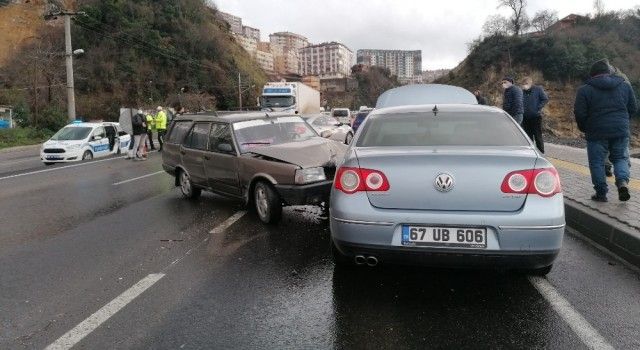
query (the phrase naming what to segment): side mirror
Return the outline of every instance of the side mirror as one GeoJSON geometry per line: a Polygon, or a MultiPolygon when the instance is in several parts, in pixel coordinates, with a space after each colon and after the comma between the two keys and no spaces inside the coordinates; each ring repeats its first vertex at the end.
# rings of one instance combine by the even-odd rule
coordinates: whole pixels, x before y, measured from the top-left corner
{"type": "Polygon", "coordinates": [[[333,133],[329,130],[325,130],[320,133],[320,136],[324,138],[329,138],[332,134],[333,133]]]}
{"type": "Polygon", "coordinates": [[[222,143],[217,146],[218,151],[226,153],[233,153],[233,148],[230,144],[226,143],[222,143]]]}

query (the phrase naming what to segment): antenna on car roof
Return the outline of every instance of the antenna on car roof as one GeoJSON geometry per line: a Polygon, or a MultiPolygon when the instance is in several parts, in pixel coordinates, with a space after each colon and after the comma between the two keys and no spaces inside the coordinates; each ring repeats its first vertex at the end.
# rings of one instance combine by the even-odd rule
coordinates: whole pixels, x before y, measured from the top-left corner
{"type": "Polygon", "coordinates": [[[437,114],[439,111],[437,107],[437,105],[436,104],[432,110],[433,114],[434,112],[434,116],[437,116],[437,114]]]}

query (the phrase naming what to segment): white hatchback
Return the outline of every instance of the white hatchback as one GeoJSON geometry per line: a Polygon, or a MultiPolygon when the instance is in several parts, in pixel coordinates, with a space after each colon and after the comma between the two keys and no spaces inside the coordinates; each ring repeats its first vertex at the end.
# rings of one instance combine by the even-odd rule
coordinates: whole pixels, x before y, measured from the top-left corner
{"type": "Polygon", "coordinates": [[[64,127],[42,145],[40,157],[45,165],[62,162],[71,162],[90,159],[107,156],[115,154],[120,154],[122,150],[127,150],[131,141],[131,136],[123,131],[119,123],[106,122],[98,123],[79,123],[75,122],[64,127]]]}

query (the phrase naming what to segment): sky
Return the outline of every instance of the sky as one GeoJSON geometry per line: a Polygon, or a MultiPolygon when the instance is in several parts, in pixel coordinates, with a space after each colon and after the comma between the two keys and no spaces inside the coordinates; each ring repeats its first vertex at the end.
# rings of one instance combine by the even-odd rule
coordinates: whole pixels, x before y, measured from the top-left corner
{"type": "MultiPolygon", "coordinates": [[[[260,29],[263,42],[268,40],[269,33],[289,31],[306,36],[313,44],[329,41],[341,42],[350,48],[355,54],[358,49],[391,49],[422,50],[423,70],[453,68],[467,56],[467,45],[481,34],[482,27],[487,17],[496,14],[509,15],[509,10],[497,7],[498,0],[270,0],[213,0],[220,10],[243,18],[243,24],[260,29]]],[[[560,18],[572,13],[585,14],[593,12],[593,0],[528,0],[527,13],[532,17],[535,12],[545,9],[555,10],[560,18]]],[[[606,10],[630,9],[640,4],[640,0],[604,0],[606,10]]]]}

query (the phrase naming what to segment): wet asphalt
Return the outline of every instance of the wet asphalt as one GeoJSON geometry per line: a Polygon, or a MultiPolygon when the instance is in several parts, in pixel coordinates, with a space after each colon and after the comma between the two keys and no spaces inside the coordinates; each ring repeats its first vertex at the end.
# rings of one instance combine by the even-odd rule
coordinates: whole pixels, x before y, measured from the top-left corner
{"type": "MultiPolygon", "coordinates": [[[[226,230],[210,232],[235,214],[247,209],[241,203],[206,193],[197,201],[183,200],[167,174],[153,174],[162,169],[159,154],[153,154],[148,162],[133,162],[118,158],[98,160],[75,167],[55,166],[51,168],[14,155],[10,166],[6,155],[0,155],[0,349],[39,349],[47,346],[148,275],[161,273],[165,276],[75,344],[78,349],[282,349],[319,348],[323,349],[520,348],[580,349],[586,347],[578,335],[524,275],[504,271],[436,269],[395,266],[336,270],[330,260],[328,219],[321,210],[311,207],[286,208],[283,222],[276,226],[265,226],[249,211],[226,230]]],[[[547,280],[611,346],[621,349],[640,349],[640,273],[590,245],[577,235],[567,233],[561,254],[547,280]]]]}

